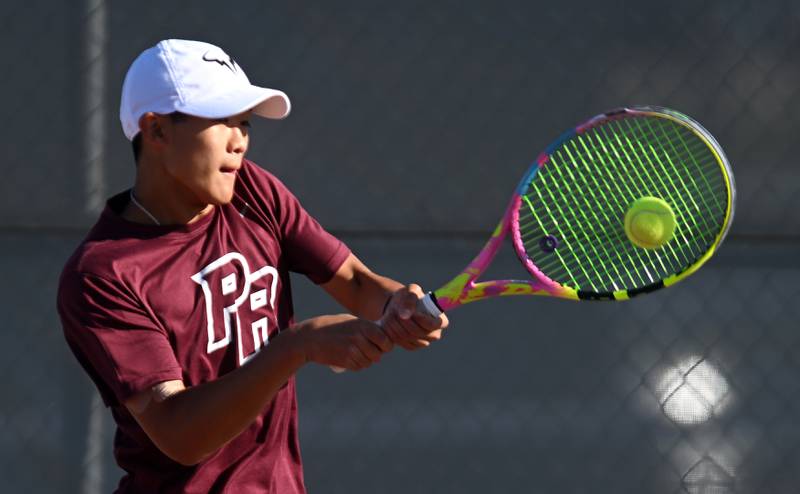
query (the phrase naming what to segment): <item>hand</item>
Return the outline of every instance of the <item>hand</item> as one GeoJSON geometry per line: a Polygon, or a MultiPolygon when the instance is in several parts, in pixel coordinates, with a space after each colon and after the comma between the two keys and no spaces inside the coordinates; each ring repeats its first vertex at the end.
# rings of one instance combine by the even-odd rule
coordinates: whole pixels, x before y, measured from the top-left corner
{"type": "Polygon", "coordinates": [[[407,350],[415,350],[429,346],[433,342],[441,339],[442,332],[449,324],[447,317],[443,314],[436,318],[429,315],[418,308],[419,301],[424,295],[422,289],[417,284],[412,284],[398,290],[393,293],[381,320],[381,325],[392,342],[407,350]]]}
{"type": "Polygon", "coordinates": [[[391,350],[394,345],[379,326],[369,321],[347,314],[323,316],[310,319],[297,325],[297,333],[301,336],[302,344],[306,361],[311,361],[334,367],[352,370],[361,370],[379,361],[382,354],[391,350]]]}

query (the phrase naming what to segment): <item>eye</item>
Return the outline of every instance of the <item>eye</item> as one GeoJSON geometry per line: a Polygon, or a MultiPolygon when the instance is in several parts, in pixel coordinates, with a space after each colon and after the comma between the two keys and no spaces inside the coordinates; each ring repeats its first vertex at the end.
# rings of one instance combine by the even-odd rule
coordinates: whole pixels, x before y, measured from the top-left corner
{"type": "Polygon", "coordinates": [[[240,125],[243,127],[250,128],[251,126],[251,125],[250,121],[246,120],[245,120],[240,123],[240,125]]]}

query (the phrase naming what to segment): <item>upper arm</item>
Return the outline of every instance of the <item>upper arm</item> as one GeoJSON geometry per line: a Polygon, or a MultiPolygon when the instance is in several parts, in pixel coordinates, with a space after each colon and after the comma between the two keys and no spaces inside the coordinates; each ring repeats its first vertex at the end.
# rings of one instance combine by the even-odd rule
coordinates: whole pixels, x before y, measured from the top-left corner
{"type": "Polygon", "coordinates": [[[184,382],[180,380],[172,380],[159,383],[149,389],[136,394],[124,401],[124,405],[135,419],[153,443],[165,454],[177,462],[190,466],[194,462],[185,460],[179,444],[175,444],[169,433],[174,424],[165,402],[168,398],[185,390],[184,382]]]}
{"type": "Polygon", "coordinates": [[[171,380],[156,384],[149,389],[136,394],[125,401],[124,405],[138,421],[140,415],[144,414],[148,407],[153,403],[157,404],[162,402],[169,397],[185,389],[184,381],[179,380],[171,380]]]}
{"type": "Polygon", "coordinates": [[[93,275],[73,272],[64,275],[59,286],[58,307],[66,340],[76,357],[96,384],[106,404],[111,405],[122,404],[130,397],[150,388],[155,384],[182,378],[182,371],[165,330],[155,322],[136,297],[118,280],[110,280],[93,275]]]}

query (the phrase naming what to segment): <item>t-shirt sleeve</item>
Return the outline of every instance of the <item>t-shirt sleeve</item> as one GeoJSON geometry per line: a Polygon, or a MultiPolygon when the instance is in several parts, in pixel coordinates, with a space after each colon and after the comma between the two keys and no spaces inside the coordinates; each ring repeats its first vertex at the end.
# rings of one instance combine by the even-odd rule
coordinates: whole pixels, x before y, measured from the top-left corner
{"type": "Polygon", "coordinates": [[[66,340],[79,361],[92,378],[108,406],[121,404],[130,397],[163,381],[182,379],[182,369],[178,363],[165,331],[156,325],[133,294],[129,293],[121,283],[84,273],[65,273],[61,279],[58,295],[58,308],[66,340]]]}
{"type": "Polygon", "coordinates": [[[318,284],[326,282],[330,280],[349,255],[350,251],[345,244],[325,230],[302,206],[297,199],[288,189],[284,189],[282,195],[283,207],[281,208],[284,213],[281,219],[284,252],[288,261],[290,270],[305,274],[314,282],[318,284]]]}
{"type": "Polygon", "coordinates": [[[289,270],[306,275],[315,283],[320,284],[330,280],[350,254],[349,248],[340,240],[325,230],[304,208],[297,199],[280,180],[251,162],[249,167],[261,189],[266,189],[267,194],[264,198],[264,203],[269,204],[275,221],[283,252],[289,270]]]}

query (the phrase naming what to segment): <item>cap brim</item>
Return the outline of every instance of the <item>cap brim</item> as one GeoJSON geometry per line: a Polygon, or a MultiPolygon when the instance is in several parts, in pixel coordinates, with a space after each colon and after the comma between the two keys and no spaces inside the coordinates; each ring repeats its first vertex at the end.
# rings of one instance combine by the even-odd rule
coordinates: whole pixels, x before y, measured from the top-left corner
{"type": "Polygon", "coordinates": [[[234,91],[210,95],[201,102],[194,102],[189,105],[181,105],[179,111],[191,115],[204,118],[225,118],[251,110],[256,114],[263,117],[273,119],[283,119],[291,112],[291,105],[288,96],[282,91],[250,85],[238,88],[234,91]]]}

